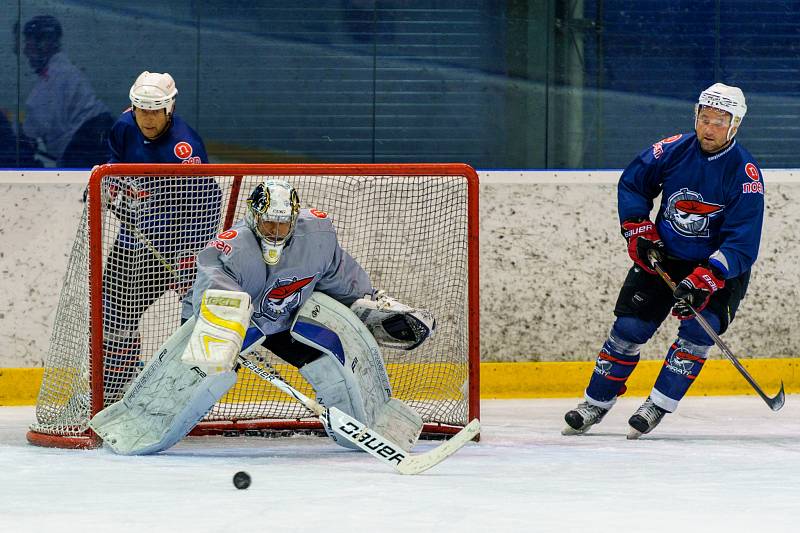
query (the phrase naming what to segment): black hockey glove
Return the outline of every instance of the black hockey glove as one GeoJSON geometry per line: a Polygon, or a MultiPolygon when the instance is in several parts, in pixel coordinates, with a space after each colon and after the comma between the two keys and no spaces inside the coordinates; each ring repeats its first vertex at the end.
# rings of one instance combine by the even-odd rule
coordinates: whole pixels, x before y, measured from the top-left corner
{"type": "Polygon", "coordinates": [[[721,273],[712,266],[700,266],[695,268],[693,272],[679,283],[672,294],[678,301],[673,308],[672,315],[681,320],[691,319],[695,315],[688,305],[690,305],[698,312],[702,311],[707,305],[712,295],[718,290],[724,287],[725,283],[721,273]]]}
{"type": "Polygon", "coordinates": [[[649,257],[651,250],[653,251],[657,262],[663,261],[665,253],[663,244],[653,222],[645,218],[635,218],[624,221],[621,226],[622,235],[625,237],[628,243],[628,251],[629,255],[634,262],[646,271],[652,274],[656,274],[649,257]]]}

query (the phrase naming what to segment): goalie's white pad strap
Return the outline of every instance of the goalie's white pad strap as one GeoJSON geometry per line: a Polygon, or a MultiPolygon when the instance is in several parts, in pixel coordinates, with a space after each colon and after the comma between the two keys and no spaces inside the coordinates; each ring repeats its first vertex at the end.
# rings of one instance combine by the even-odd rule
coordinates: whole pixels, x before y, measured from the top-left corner
{"type": "MultiPolygon", "coordinates": [[[[321,403],[327,407],[335,406],[344,412],[368,425],[373,424],[383,406],[391,396],[391,387],[377,343],[361,321],[344,305],[322,293],[314,292],[298,311],[292,324],[291,335],[298,341],[318,349],[327,355],[301,367],[300,372],[313,387],[321,403]]],[[[349,447],[350,443],[331,435],[337,442],[349,447]]]]}
{"type": "Polygon", "coordinates": [[[198,319],[188,345],[181,358],[188,366],[199,366],[207,375],[230,371],[241,349],[251,315],[249,295],[245,292],[210,289],[203,294],[198,319]]]}
{"type": "Polygon", "coordinates": [[[188,345],[196,320],[192,317],[170,337],[139,375],[121,400],[100,411],[88,424],[115,453],[126,455],[152,454],[167,449],[182,439],[211,408],[236,383],[236,372],[229,371],[209,376],[198,367],[190,367],[183,363],[180,356],[188,345]]]}
{"type": "Polygon", "coordinates": [[[388,296],[382,291],[378,291],[374,297],[367,296],[357,300],[351,305],[351,309],[367,327],[379,345],[390,348],[408,350],[416,348],[428,338],[433,336],[435,329],[435,320],[431,312],[423,309],[416,309],[401,303],[395,299],[388,296]]]}

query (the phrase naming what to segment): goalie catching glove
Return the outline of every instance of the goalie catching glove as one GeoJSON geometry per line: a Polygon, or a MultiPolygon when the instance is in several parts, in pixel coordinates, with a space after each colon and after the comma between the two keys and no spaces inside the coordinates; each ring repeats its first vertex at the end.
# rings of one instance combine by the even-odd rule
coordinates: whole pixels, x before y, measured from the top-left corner
{"type": "Polygon", "coordinates": [[[251,316],[250,297],[245,292],[209,289],[203,295],[200,312],[188,345],[181,358],[186,365],[198,367],[209,375],[228,371],[232,369],[240,351],[251,316]]]}
{"type": "Polygon", "coordinates": [[[412,308],[386,295],[385,291],[377,291],[372,295],[368,295],[355,301],[350,308],[366,326],[379,345],[389,348],[411,350],[422,344],[427,338],[432,337],[435,331],[435,319],[430,311],[412,308]]]}

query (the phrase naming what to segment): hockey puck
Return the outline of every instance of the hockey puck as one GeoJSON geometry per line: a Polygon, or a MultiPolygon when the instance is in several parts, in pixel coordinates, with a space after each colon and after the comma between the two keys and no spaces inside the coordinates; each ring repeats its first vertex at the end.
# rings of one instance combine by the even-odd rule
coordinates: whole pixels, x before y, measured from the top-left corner
{"type": "Polygon", "coordinates": [[[246,489],[250,486],[251,482],[251,478],[249,474],[243,471],[238,471],[233,477],[233,483],[236,488],[241,490],[246,489]]]}

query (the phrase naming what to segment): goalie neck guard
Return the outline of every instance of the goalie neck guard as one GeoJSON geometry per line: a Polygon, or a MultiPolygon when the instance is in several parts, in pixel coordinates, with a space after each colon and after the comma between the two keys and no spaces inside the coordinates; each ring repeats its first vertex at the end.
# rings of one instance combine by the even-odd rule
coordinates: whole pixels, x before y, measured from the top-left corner
{"type": "Polygon", "coordinates": [[[257,185],[247,200],[247,212],[245,216],[247,224],[259,239],[262,251],[262,256],[267,265],[274,265],[278,263],[282,250],[293,234],[299,213],[300,207],[299,194],[287,181],[270,179],[257,185]]]}

